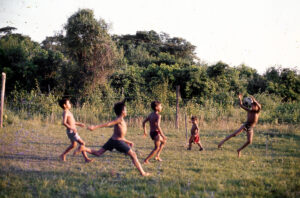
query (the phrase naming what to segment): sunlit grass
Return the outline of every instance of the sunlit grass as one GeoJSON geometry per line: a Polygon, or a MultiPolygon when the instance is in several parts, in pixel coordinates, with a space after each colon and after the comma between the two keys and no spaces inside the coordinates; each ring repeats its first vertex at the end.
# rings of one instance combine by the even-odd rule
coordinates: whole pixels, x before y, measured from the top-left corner
{"type": "MultiPolygon", "coordinates": [[[[153,161],[143,168],[152,174],[149,178],[142,178],[127,156],[117,152],[107,152],[99,158],[90,156],[94,161],[88,164],[84,163],[84,158],[80,155],[74,157],[71,153],[67,156],[67,162],[61,162],[58,156],[69,146],[69,141],[65,133],[65,128],[59,123],[43,123],[38,118],[30,120],[15,119],[13,123],[0,130],[0,197],[300,197],[300,132],[299,127],[292,125],[258,125],[255,129],[253,144],[244,149],[242,158],[237,158],[237,150],[246,140],[245,132],[225,143],[221,150],[217,150],[217,144],[227,135],[239,127],[240,123],[230,122],[221,120],[213,123],[200,123],[200,137],[205,148],[205,152],[199,152],[198,147],[193,145],[192,151],[187,151],[185,131],[183,126],[178,130],[173,128],[174,122],[162,122],[162,127],[168,138],[167,145],[161,156],[164,161],[160,163],[153,161]]],[[[144,138],[141,126],[136,126],[142,121],[138,120],[128,128],[127,138],[135,143],[134,149],[141,163],[153,148],[153,143],[149,137],[144,138]]],[[[112,134],[112,128],[104,128],[92,132],[80,128],[79,133],[88,146],[96,149],[101,147],[112,134]]]]}

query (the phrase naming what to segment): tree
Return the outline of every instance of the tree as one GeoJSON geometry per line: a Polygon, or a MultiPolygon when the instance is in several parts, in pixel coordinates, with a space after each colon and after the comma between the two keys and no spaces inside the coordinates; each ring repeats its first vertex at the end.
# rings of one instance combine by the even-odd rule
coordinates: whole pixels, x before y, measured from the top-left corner
{"type": "Polygon", "coordinates": [[[13,87],[19,85],[21,89],[30,90],[35,86],[35,79],[37,74],[36,72],[38,66],[32,62],[32,58],[35,56],[36,52],[40,50],[39,44],[35,42],[31,41],[30,37],[19,34],[10,34],[3,36],[0,40],[0,68],[1,72],[7,73],[7,90],[11,91],[15,88],[13,87]]]}
{"type": "Polygon", "coordinates": [[[13,31],[17,29],[17,28],[9,26],[5,26],[7,27],[0,28],[0,34],[3,33],[4,35],[9,34],[13,33],[11,32],[13,31]]]}
{"type": "Polygon", "coordinates": [[[97,21],[94,17],[93,11],[88,9],[82,9],[77,12],[70,17],[65,27],[66,32],[66,36],[64,40],[66,45],[67,51],[69,55],[72,59],[78,63],[78,66],[80,77],[77,81],[81,90],[84,92],[90,92],[98,85],[103,84],[106,82],[108,74],[112,72],[118,60],[119,56],[115,45],[107,31],[108,26],[105,21],[101,19],[97,21]]]}
{"type": "Polygon", "coordinates": [[[159,34],[152,30],[150,31],[137,31],[135,35],[113,36],[114,40],[119,48],[124,50],[124,55],[127,60],[129,64],[138,64],[139,66],[146,67],[154,63],[159,65],[164,63],[170,65],[178,64],[185,67],[193,64],[194,60],[198,59],[195,54],[195,46],[189,42],[182,38],[177,37],[171,38],[168,34],[164,33],[159,34]],[[136,54],[141,54],[138,59],[137,58],[136,54]]]}
{"type": "Polygon", "coordinates": [[[300,75],[296,73],[298,72],[297,71],[290,69],[287,68],[283,69],[280,67],[276,69],[275,67],[270,67],[267,71],[264,76],[267,80],[266,90],[270,93],[273,93],[282,97],[284,101],[293,100],[299,100],[300,96],[300,75]]]}
{"type": "Polygon", "coordinates": [[[30,37],[17,34],[10,34],[5,36],[0,39],[0,68],[1,72],[7,73],[7,90],[11,91],[16,87],[19,91],[19,89],[23,89],[29,91],[37,86],[37,82],[42,92],[43,91],[48,91],[58,85],[57,81],[58,79],[57,71],[65,62],[63,54],[59,52],[55,52],[51,50],[46,50],[42,49],[38,43],[31,41],[30,37]]]}

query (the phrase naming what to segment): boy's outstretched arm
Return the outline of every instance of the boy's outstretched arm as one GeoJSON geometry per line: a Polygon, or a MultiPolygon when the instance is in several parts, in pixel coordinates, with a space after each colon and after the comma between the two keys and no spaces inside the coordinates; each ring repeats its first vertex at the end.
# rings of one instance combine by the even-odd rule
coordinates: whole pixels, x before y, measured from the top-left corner
{"type": "Polygon", "coordinates": [[[85,127],[85,124],[80,122],[75,122],[75,125],[82,127],[85,127]]]}
{"type": "Polygon", "coordinates": [[[146,122],[150,121],[149,120],[149,115],[143,122],[143,124],[142,122],[144,132],[144,136],[147,136],[146,129],[146,124],[145,126],[146,122]]]}
{"type": "Polygon", "coordinates": [[[103,124],[97,125],[93,125],[88,127],[88,129],[92,131],[98,128],[107,127],[115,125],[121,122],[121,118],[117,118],[117,119],[103,124]]]}

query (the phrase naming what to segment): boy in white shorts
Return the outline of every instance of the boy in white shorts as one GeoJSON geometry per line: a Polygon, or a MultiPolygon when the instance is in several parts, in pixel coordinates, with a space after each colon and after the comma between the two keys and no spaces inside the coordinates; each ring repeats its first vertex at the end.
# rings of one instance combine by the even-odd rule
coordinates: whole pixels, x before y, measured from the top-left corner
{"type": "MultiPolygon", "coordinates": [[[[80,137],[77,132],[76,125],[81,127],[85,127],[84,123],[76,122],[72,113],[70,112],[71,106],[70,100],[67,98],[63,98],[63,99],[59,101],[59,103],[60,107],[64,109],[63,116],[63,122],[62,124],[67,127],[66,131],[67,135],[71,142],[71,144],[60,156],[60,157],[62,161],[66,161],[66,157],[67,153],[77,146],[77,141],[80,145],[77,150],[80,150],[81,147],[85,145],[85,143],[80,137]]],[[[86,152],[83,151],[82,154],[85,159],[85,162],[91,162],[92,160],[88,158],[86,152]]],[[[75,150],[74,155],[76,152],[75,150]]]]}

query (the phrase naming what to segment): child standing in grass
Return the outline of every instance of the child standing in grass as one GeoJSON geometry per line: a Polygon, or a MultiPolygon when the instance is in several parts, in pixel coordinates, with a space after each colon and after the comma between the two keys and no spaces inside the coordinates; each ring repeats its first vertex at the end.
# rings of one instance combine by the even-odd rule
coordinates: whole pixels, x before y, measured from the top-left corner
{"type": "Polygon", "coordinates": [[[204,150],[204,149],[200,141],[199,133],[198,122],[198,118],[196,116],[192,116],[191,119],[192,125],[193,123],[191,130],[191,136],[189,140],[189,145],[188,150],[191,150],[192,146],[192,142],[193,143],[197,144],[200,148],[200,151],[204,150]]]}
{"type": "Polygon", "coordinates": [[[89,148],[83,147],[81,147],[79,151],[85,151],[89,153],[97,156],[101,156],[103,154],[108,150],[113,151],[111,150],[115,149],[130,156],[134,165],[135,165],[138,170],[142,176],[149,176],[150,174],[144,171],[138,159],[136,154],[131,148],[134,144],[130,141],[124,138],[127,132],[127,126],[125,121],[124,118],[127,114],[125,103],[125,101],[121,101],[123,102],[119,102],[114,105],[114,110],[117,116],[118,117],[114,120],[107,123],[88,127],[89,130],[94,130],[98,128],[113,126],[114,126],[114,129],[112,137],[106,142],[102,148],[97,151],[89,148]]]}
{"type": "Polygon", "coordinates": [[[160,157],[161,152],[166,143],[166,137],[162,131],[160,125],[161,119],[161,115],[159,114],[162,110],[162,106],[160,102],[158,101],[154,101],[151,103],[151,107],[153,111],[152,113],[148,115],[148,116],[143,122],[144,136],[147,136],[145,124],[149,121],[150,125],[150,136],[151,138],[154,142],[154,148],[148,156],[144,161],[145,164],[148,164],[150,159],[156,154],[156,155],[155,159],[158,161],[162,161],[162,159],[160,157]]]}
{"type": "Polygon", "coordinates": [[[238,135],[244,130],[247,132],[247,142],[241,147],[237,150],[239,158],[241,155],[241,150],[245,148],[247,146],[252,143],[253,137],[253,133],[254,133],[253,129],[257,123],[258,121],[259,115],[261,108],[261,106],[257,100],[253,97],[251,97],[252,99],[251,109],[250,109],[243,105],[242,100],[242,96],[243,95],[239,94],[239,103],[240,107],[248,112],[247,117],[247,121],[238,129],[235,132],[228,136],[218,144],[218,148],[222,148],[220,147],[229,139],[238,135]]]}
{"type": "MultiPolygon", "coordinates": [[[[63,117],[63,125],[67,128],[66,131],[67,135],[71,142],[71,144],[60,156],[61,160],[66,161],[66,157],[67,153],[77,146],[77,141],[80,145],[77,150],[78,150],[85,145],[85,143],[80,137],[78,134],[77,130],[76,125],[81,127],[85,127],[84,123],[76,122],[72,113],[70,112],[71,106],[70,100],[67,98],[63,98],[63,99],[59,101],[59,103],[60,107],[64,109],[64,111],[62,115],[63,117]]],[[[85,152],[82,152],[83,157],[84,157],[86,162],[91,162],[92,160],[88,158],[85,152]]],[[[74,155],[76,152],[75,150],[74,155]]]]}

